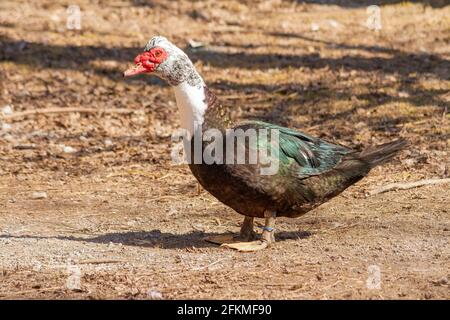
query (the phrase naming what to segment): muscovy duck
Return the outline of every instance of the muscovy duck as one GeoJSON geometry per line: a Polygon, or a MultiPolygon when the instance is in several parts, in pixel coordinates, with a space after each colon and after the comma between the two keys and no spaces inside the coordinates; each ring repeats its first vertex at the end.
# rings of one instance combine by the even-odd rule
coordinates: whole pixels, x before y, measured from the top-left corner
{"type": "Polygon", "coordinates": [[[155,36],[147,44],[143,52],[134,59],[135,66],[124,72],[124,76],[143,74],[156,75],[169,83],[173,87],[181,121],[181,125],[188,133],[188,145],[193,147],[188,153],[194,158],[194,137],[198,132],[202,138],[200,144],[201,152],[207,148],[203,134],[210,130],[215,130],[227,137],[230,133],[230,129],[255,130],[269,130],[276,133],[277,139],[271,140],[260,138],[244,140],[240,146],[229,148],[233,153],[242,152],[248,156],[250,150],[264,148],[277,158],[277,171],[273,174],[262,174],[262,158],[258,158],[255,163],[240,163],[236,161],[224,161],[227,147],[222,144],[223,152],[219,161],[212,162],[200,161],[189,161],[189,168],[202,186],[221,202],[245,216],[239,236],[224,236],[213,237],[208,240],[239,251],[254,251],[264,249],[274,242],[274,226],[276,217],[298,217],[324,203],[367,175],[372,168],[389,160],[406,145],[406,141],[402,139],[376,146],[370,147],[361,152],[311,136],[295,130],[260,121],[244,121],[237,123],[231,123],[224,107],[209,89],[186,54],[179,48],[162,36],[155,36]],[[259,240],[254,230],[254,218],[265,218],[265,225],[259,240]]]}

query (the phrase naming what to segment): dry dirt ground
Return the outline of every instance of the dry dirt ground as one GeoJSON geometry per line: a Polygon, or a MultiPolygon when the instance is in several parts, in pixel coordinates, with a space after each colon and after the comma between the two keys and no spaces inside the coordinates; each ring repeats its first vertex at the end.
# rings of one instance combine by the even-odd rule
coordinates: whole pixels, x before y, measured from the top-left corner
{"type": "Polygon", "coordinates": [[[116,298],[146,299],[151,298],[350,299],[449,299],[449,275],[450,191],[448,183],[369,196],[369,190],[393,182],[409,182],[427,178],[444,178],[449,176],[450,8],[447,1],[381,1],[381,31],[367,29],[369,1],[134,1],[129,0],[7,1],[0,2],[0,239],[0,298],[91,299],[116,298]],[[378,169],[337,198],[296,220],[278,219],[277,244],[265,251],[245,254],[221,248],[203,241],[205,235],[237,232],[242,218],[199,188],[186,165],[171,165],[172,132],[178,127],[176,106],[170,89],[157,79],[145,77],[124,80],[121,75],[152,35],[163,34],[187,51],[211,88],[228,107],[234,119],[258,118],[299,129],[320,137],[355,147],[385,142],[402,135],[412,143],[395,161],[378,169]],[[76,3],[81,9],[81,30],[66,30],[67,6],[76,3]],[[65,112],[23,115],[19,112],[49,108],[90,108],[81,112],[65,112]],[[190,39],[204,44],[196,49],[188,45],[190,39]]]}

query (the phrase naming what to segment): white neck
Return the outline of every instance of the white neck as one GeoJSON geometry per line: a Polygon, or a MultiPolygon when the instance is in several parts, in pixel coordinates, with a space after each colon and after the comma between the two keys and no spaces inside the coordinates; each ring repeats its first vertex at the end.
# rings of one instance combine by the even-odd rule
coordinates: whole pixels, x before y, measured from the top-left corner
{"type": "Polygon", "coordinates": [[[207,108],[204,88],[205,84],[201,80],[201,84],[196,86],[192,86],[186,82],[183,82],[176,86],[174,88],[176,100],[180,115],[180,123],[182,128],[187,130],[193,136],[195,126],[203,125],[204,118],[204,114],[207,108]]]}

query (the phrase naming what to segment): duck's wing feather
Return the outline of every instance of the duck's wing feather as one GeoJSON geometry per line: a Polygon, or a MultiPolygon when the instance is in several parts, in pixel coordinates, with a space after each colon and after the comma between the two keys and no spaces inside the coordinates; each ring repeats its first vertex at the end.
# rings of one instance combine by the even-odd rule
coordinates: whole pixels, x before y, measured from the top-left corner
{"type": "Polygon", "coordinates": [[[260,121],[249,121],[239,125],[234,129],[240,129],[244,130],[253,129],[259,130],[264,129],[268,131],[274,130],[278,132],[278,142],[265,139],[261,139],[258,135],[258,148],[267,148],[269,153],[278,154],[280,174],[284,174],[288,172],[291,176],[293,169],[297,178],[305,178],[315,175],[319,175],[334,168],[342,159],[345,155],[353,152],[353,150],[338,144],[334,144],[318,138],[313,137],[302,132],[273,124],[260,121]]]}

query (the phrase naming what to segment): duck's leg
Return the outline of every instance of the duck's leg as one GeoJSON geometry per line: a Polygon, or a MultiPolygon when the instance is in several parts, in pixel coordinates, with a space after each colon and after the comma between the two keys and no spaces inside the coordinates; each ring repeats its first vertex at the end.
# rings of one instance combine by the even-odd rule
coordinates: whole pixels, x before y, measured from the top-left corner
{"type": "Polygon", "coordinates": [[[257,235],[254,230],[254,218],[252,217],[245,216],[239,235],[227,234],[220,235],[208,237],[205,240],[209,242],[221,245],[225,243],[239,242],[244,241],[251,241],[256,239],[257,235]]]}
{"type": "Polygon", "coordinates": [[[276,213],[274,212],[265,212],[265,225],[263,228],[261,239],[265,241],[269,244],[273,243],[275,242],[274,231],[275,221],[276,217],[276,213]]]}
{"type": "Polygon", "coordinates": [[[275,242],[274,233],[274,229],[276,214],[275,212],[266,211],[264,215],[265,215],[265,225],[262,232],[261,239],[259,240],[248,242],[225,243],[220,246],[222,246],[240,251],[241,252],[249,252],[258,251],[266,248],[275,242]]]}
{"type": "Polygon", "coordinates": [[[254,230],[254,217],[250,217],[246,216],[245,215],[243,224],[242,224],[239,236],[239,240],[244,241],[251,241],[256,239],[257,235],[255,231],[254,230]]]}

